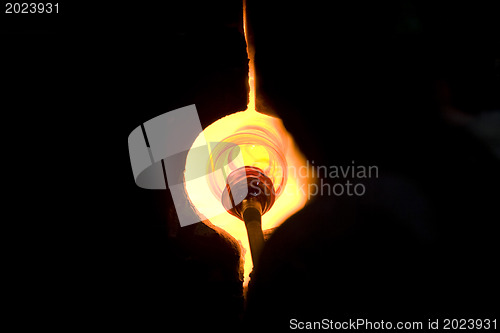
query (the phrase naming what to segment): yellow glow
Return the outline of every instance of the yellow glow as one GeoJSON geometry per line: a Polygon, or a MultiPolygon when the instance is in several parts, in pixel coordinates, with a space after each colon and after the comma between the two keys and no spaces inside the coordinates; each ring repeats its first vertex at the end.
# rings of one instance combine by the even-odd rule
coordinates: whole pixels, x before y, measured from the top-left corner
{"type": "Polygon", "coordinates": [[[246,0],[243,0],[243,23],[245,39],[247,47],[246,46],[247,53],[249,60],[249,72],[248,74],[249,78],[248,83],[249,81],[249,102],[247,106],[247,111],[255,111],[255,103],[256,99],[255,86],[255,77],[254,56],[255,52],[254,51],[253,46],[250,42],[249,37],[246,4],[246,0]]]}
{"type": "MultiPolygon", "coordinates": [[[[280,119],[259,113],[254,110],[247,110],[229,115],[216,121],[206,128],[198,137],[192,147],[202,146],[206,142],[220,142],[241,128],[253,124],[263,126],[279,133],[286,149],[285,154],[289,169],[294,171],[288,173],[288,178],[285,188],[270,210],[262,218],[262,230],[270,229],[278,226],[293,214],[300,210],[306,204],[308,184],[313,180],[307,178],[308,172],[298,172],[306,167],[305,158],[297,148],[292,137],[285,129],[280,119]],[[301,174],[306,175],[301,178],[301,174]]],[[[186,183],[186,189],[192,204],[203,217],[207,217],[212,224],[223,229],[233,236],[241,245],[244,250],[244,286],[248,284],[250,273],[252,269],[252,263],[248,240],[244,222],[226,212],[223,208],[219,198],[214,197],[206,176],[199,181],[186,183]]],[[[268,154],[256,146],[244,154],[268,154]]],[[[246,155],[245,162],[252,160],[252,156],[246,155]]],[[[187,164],[186,171],[191,167],[187,164]]]]}
{"type": "MultiPolygon", "coordinates": [[[[193,144],[187,158],[186,167],[186,174],[198,166],[192,165],[200,161],[195,158],[191,158],[194,148],[203,146],[210,142],[221,142],[233,134],[246,128],[259,128],[272,134],[281,140],[281,145],[288,167],[288,178],[284,188],[272,207],[262,218],[262,228],[265,230],[277,227],[292,215],[304,207],[306,203],[308,184],[314,181],[306,176],[311,172],[297,172],[306,169],[306,162],[304,156],[297,148],[291,135],[286,131],[281,120],[258,112],[255,108],[255,90],[254,53],[248,38],[248,29],[246,13],[246,5],[244,1],[244,11],[243,15],[245,36],[247,43],[247,50],[249,58],[249,102],[246,110],[226,116],[209,125],[198,137],[193,144]]],[[[249,275],[253,267],[247,234],[244,222],[226,212],[222,206],[220,197],[216,197],[209,184],[208,177],[202,177],[194,181],[186,182],[186,189],[191,203],[196,209],[202,220],[208,220],[214,225],[223,229],[233,236],[241,245],[244,258],[244,288],[248,287],[249,275]]],[[[269,163],[268,152],[263,147],[256,145],[239,146],[245,165],[253,165],[265,170],[269,163]]],[[[214,163],[211,159],[207,164],[214,163]]],[[[280,181],[279,175],[274,176],[280,181]]]]}

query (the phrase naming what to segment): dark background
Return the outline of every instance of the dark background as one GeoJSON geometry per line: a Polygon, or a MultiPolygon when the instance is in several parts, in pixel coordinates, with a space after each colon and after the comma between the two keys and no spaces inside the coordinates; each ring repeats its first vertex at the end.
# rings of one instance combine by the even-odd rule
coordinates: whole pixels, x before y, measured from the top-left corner
{"type": "Polygon", "coordinates": [[[442,115],[451,107],[476,118],[483,110],[498,110],[499,23],[495,18],[494,2],[421,2],[405,1],[338,3],[304,3],[253,1],[249,4],[249,18],[255,44],[258,87],[262,111],[278,113],[309,159],[323,165],[376,164],[384,175],[368,187],[369,194],[363,199],[321,197],[284,225],[268,243],[262,267],[257,273],[245,317],[237,270],[240,259],[230,240],[200,224],[179,229],[168,191],[148,191],[137,188],[131,172],[126,137],[136,126],[160,114],[195,102],[203,125],[246,107],[247,64],[239,1],[189,1],[174,5],[126,2],[101,4],[61,2],[61,14],[35,17],[2,14],[1,25],[5,171],[11,215],[8,259],[13,265],[13,309],[20,309],[22,323],[84,327],[98,319],[110,328],[157,326],[165,329],[181,324],[188,328],[224,328],[236,330],[256,324],[286,328],[292,316],[305,320],[368,317],[392,321],[408,317],[418,320],[448,315],[488,318],[494,313],[498,277],[493,268],[497,259],[498,161],[485,143],[442,115]],[[416,228],[407,227],[406,221],[416,215],[416,228]],[[417,231],[432,230],[424,237],[417,231]]]}

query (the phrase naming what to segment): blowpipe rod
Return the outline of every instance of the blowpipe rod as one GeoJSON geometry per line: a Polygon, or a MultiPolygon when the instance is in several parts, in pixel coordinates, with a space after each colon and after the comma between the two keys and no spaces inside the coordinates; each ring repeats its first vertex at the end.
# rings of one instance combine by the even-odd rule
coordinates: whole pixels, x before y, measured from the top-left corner
{"type": "Polygon", "coordinates": [[[261,205],[259,201],[253,200],[244,200],[243,205],[243,220],[245,224],[247,231],[249,241],[252,260],[254,267],[256,267],[260,258],[261,253],[264,246],[264,239],[261,222],[261,205]]]}

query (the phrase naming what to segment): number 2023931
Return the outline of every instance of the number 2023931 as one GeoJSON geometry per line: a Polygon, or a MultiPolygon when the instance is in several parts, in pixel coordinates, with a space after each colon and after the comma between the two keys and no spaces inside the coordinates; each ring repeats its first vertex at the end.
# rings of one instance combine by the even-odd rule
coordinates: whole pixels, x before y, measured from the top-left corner
{"type": "Polygon", "coordinates": [[[8,14],[53,14],[51,13],[58,14],[59,12],[59,3],[5,3],[5,13],[8,14]]]}

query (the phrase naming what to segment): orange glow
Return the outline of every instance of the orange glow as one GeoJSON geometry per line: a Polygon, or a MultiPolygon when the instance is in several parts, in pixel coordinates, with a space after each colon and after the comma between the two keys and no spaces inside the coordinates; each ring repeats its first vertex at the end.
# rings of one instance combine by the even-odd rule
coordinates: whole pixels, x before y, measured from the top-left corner
{"type": "MultiPolygon", "coordinates": [[[[308,184],[312,181],[306,177],[301,177],[301,174],[311,174],[307,172],[295,172],[306,166],[305,158],[296,147],[292,137],[285,129],[280,119],[249,110],[247,110],[229,115],[214,122],[203,131],[192,146],[195,147],[199,146],[206,142],[221,142],[228,136],[232,134],[242,127],[252,124],[268,127],[279,132],[286,148],[285,155],[289,169],[294,171],[288,173],[288,178],[283,191],[272,207],[262,218],[262,230],[270,229],[278,226],[289,217],[304,207],[306,203],[308,184]]],[[[226,212],[222,207],[220,198],[216,198],[210,188],[208,177],[204,177],[199,182],[186,182],[186,190],[192,203],[201,216],[207,217],[212,224],[223,229],[233,236],[241,245],[244,250],[244,286],[247,286],[252,268],[252,263],[247,234],[244,222],[226,212]]],[[[250,161],[251,157],[244,156],[245,162],[250,161]]],[[[190,167],[189,162],[186,166],[187,173],[190,167]]]]}
{"type": "MultiPolygon", "coordinates": [[[[209,125],[198,137],[193,144],[187,158],[186,167],[186,174],[199,166],[193,165],[200,162],[190,154],[197,147],[203,146],[210,142],[227,142],[229,137],[250,127],[260,129],[265,133],[272,133],[280,142],[281,153],[286,157],[288,176],[279,196],[270,210],[262,216],[262,228],[265,230],[277,227],[292,215],[304,207],[308,197],[307,192],[309,184],[314,181],[307,176],[310,172],[297,172],[306,168],[305,158],[296,146],[292,137],[285,129],[281,120],[258,112],[255,108],[255,77],[253,57],[254,53],[247,36],[246,4],[244,1],[244,11],[243,15],[245,36],[247,43],[247,51],[250,59],[249,64],[249,100],[247,109],[224,117],[209,125]]],[[[202,220],[208,220],[214,225],[223,229],[233,236],[241,245],[244,258],[244,288],[248,287],[249,275],[253,268],[248,238],[244,222],[226,212],[222,206],[221,199],[214,191],[208,176],[192,181],[186,182],[186,189],[189,199],[202,220]]],[[[268,152],[260,146],[254,145],[240,146],[242,156],[245,165],[254,165],[264,170],[269,162],[268,152]]],[[[213,155],[206,163],[208,170],[213,169],[213,155]]],[[[274,179],[281,179],[279,173],[274,179]]]]}
{"type": "Polygon", "coordinates": [[[254,51],[252,43],[251,44],[248,30],[249,30],[247,18],[246,0],[243,0],[243,20],[244,34],[247,47],[246,48],[249,61],[248,66],[249,64],[249,74],[248,72],[249,80],[248,79],[249,87],[249,102],[247,106],[247,110],[251,110],[255,111],[255,103],[256,99],[255,86],[255,78],[254,55],[254,51]]]}

